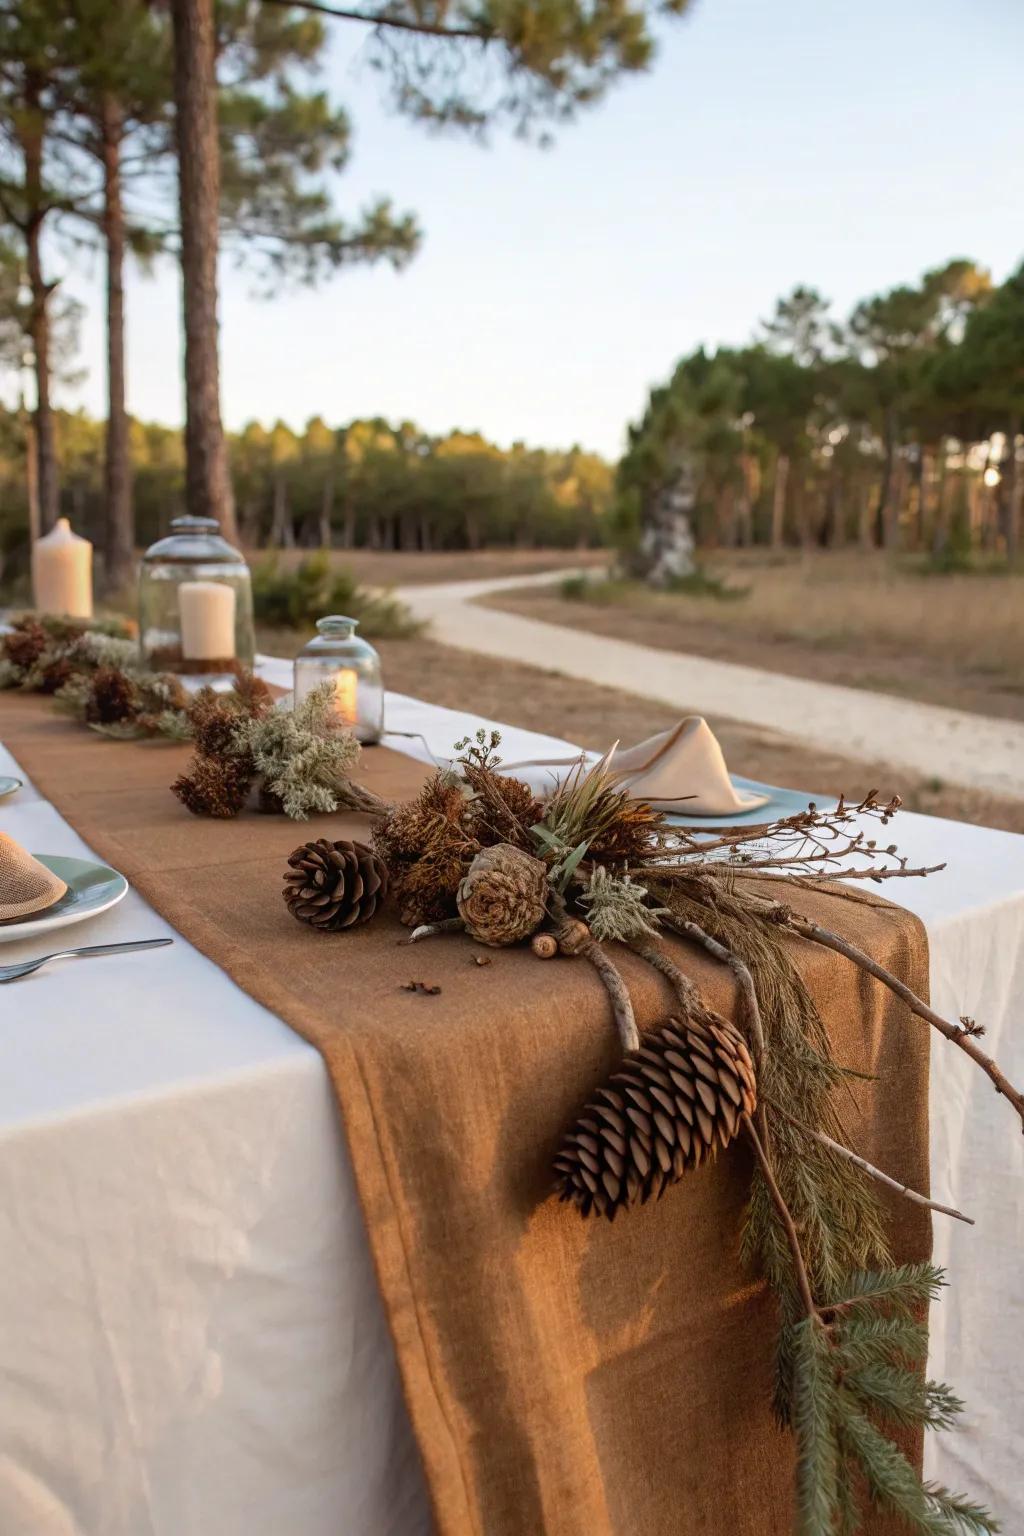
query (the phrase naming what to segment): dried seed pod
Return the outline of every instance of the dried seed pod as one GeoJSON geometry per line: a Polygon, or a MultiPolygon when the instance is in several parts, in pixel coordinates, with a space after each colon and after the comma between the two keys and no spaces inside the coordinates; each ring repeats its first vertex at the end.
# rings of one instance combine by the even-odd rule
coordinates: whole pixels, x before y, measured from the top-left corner
{"type": "Polygon", "coordinates": [[[531,949],[534,955],[542,959],[548,959],[554,957],[558,951],[558,943],[552,932],[536,933],[531,940],[531,949]]]}
{"type": "Polygon", "coordinates": [[[580,954],[592,937],[590,928],[582,919],[568,918],[557,928],[557,939],[559,951],[564,955],[573,956],[580,954]]]}

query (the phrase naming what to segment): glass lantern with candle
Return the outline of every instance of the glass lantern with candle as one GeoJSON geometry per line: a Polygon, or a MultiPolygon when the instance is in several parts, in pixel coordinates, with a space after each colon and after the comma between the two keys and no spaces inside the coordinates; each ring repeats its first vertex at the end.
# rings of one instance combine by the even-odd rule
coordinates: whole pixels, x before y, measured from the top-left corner
{"type": "Polygon", "coordinates": [[[238,663],[251,668],[256,653],[250,571],[242,555],[221,537],[217,520],[184,515],[171,521],[171,534],[149,547],[141,561],[139,595],[139,633],[143,661],[154,670],[205,677],[230,676],[238,663]]]}
{"type": "Polygon", "coordinates": [[[331,681],[334,691],[334,714],[339,723],[350,727],[359,741],[367,745],[379,741],[384,729],[384,695],[380,659],[376,649],[355,634],[358,620],[334,614],[317,621],[318,634],[298,653],[294,665],[294,696],[296,706],[321,684],[331,681]]]}

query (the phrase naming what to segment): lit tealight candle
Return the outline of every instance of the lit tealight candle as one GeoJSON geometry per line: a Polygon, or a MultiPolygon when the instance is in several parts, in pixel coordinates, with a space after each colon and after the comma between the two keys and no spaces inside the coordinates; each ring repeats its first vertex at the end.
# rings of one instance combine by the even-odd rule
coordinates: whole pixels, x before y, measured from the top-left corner
{"type": "Polygon", "coordinates": [[[233,588],[220,582],[197,581],[181,583],[178,588],[178,597],[183,661],[204,661],[229,660],[235,658],[235,620],[236,596],[233,588]]]}
{"type": "Polygon", "coordinates": [[[351,727],[355,725],[358,719],[357,704],[357,693],[358,683],[357,674],[352,670],[346,669],[338,672],[335,679],[335,693],[334,714],[340,724],[351,727]]]}
{"type": "Polygon", "coordinates": [[[50,532],[35,542],[31,558],[34,605],[42,613],[88,618],[93,615],[92,564],[93,549],[90,542],[72,532],[68,519],[60,518],[50,532]]]}

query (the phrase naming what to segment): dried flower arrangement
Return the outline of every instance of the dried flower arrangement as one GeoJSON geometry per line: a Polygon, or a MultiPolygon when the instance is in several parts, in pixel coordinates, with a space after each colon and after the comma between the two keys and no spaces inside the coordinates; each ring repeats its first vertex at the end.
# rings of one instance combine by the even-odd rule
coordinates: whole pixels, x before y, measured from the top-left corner
{"type": "Polygon", "coordinates": [[[142,664],[130,624],[120,620],[81,620],[29,615],[16,619],[10,631],[0,638],[0,687],[52,695],[60,707],[103,735],[127,739],[150,737],[181,740],[190,735],[186,715],[188,699],[177,680],[169,675],[153,672],[142,664]]]}
{"type": "Polygon", "coordinates": [[[381,798],[352,780],[349,772],[362,750],[352,731],[336,723],[332,684],[323,684],[293,709],[276,709],[270,689],[252,674],[242,673],[229,693],[202,688],[189,706],[188,717],[196,751],[186,770],[170,787],[192,813],[227,819],[239,814],[257,789],[259,809],[303,820],[314,814],[346,809],[381,814],[389,808],[381,798]]]}
{"type": "Polygon", "coordinates": [[[872,957],[799,913],[800,888],[843,879],[883,880],[928,875],[864,833],[865,820],[887,825],[900,805],[868,796],[858,804],[805,812],[766,825],[699,834],[674,826],[626,793],[604,762],[574,772],[542,807],[527,786],[498,773],[498,733],[480,733],[458,744],[455,768],[432,775],[414,801],[387,809],[373,828],[372,845],[307,845],[291,857],[284,893],[292,915],[328,930],[368,920],[389,888],[413,942],[453,930],[491,947],[529,941],[536,956],[575,955],[593,964],[607,989],[623,1050],[621,1065],[595,1091],[560,1145],[554,1169],[556,1193],[585,1215],[615,1216],[663,1191],[741,1136],[753,1149],[754,1170],[742,1237],[744,1255],[765,1275],[777,1298],[781,1325],[774,1407],[795,1438],[797,1530],[804,1536],[834,1536],[859,1530],[865,1503],[893,1510],[923,1536],[982,1536],[999,1528],[986,1509],[921,1480],[888,1432],[890,1426],[951,1427],[962,1406],[947,1386],[923,1378],[928,1334],[921,1313],[945,1281],[931,1264],[893,1265],[875,1192],[880,1183],[953,1218],[970,1219],[903,1186],[846,1147],[833,1093],[847,1075],[832,1055],[827,1032],[786,947],[791,933],[836,951],[891,989],[915,1014],[972,1058],[1024,1121],[1024,1098],[977,1042],[982,1031],[970,1020],[946,1021],[872,957]],[[742,1008],[735,1024],[716,1013],[658,939],[663,929],[685,935],[733,971],[742,1008]],[[624,943],[667,978],[676,997],[673,1015],[640,1040],[625,980],[604,945],[624,943]]]}

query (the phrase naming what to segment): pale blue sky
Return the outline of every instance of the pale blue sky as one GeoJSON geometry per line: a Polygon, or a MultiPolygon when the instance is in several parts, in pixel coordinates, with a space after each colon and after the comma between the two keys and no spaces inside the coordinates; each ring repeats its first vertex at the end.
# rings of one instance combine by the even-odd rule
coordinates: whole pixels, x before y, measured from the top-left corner
{"type": "MultiPolygon", "coordinates": [[[[268,302],[252,297],[250,279],[227,266],[222,274],[223,413],[232,428],[253,417],[299,424],[316,412],[335,424],[361,414],[414,419],[430,430],[480,429],[498,440],[587,446],[615,455],[652,382],[663,380],[677,356],[699,342],[740,342],[795,282],[815,284],[845,310],[858,296],[914,277],[952,255],[972,255],[1002,277],[1024,257],[1024,168],[1020,105],[1024,7],[1011,0],[697,0],[687,20],[661,29],[660,53],[650,73],[622,85],[543,151],[500,137],[486,150],[459,139],[434,137],[387,113],[378,78],[359,62],[359,29],[335,22],[327,80],[354,120],[353,160],[337,185],[339,207],[353,209],[379,193],[416,212],[426,234],[423,249],[405,273],[357,268],[320,288],[268,302]]],[[[155,278],[132,277],[129,288],[129,406],[137,414],[170,422],[181,420],[177,279],[169,266],[155,278]]],[[[73,283],[90,308],[83,339],[88,379],[68,400],[103,414],[100,271],[73,283]]]]}

